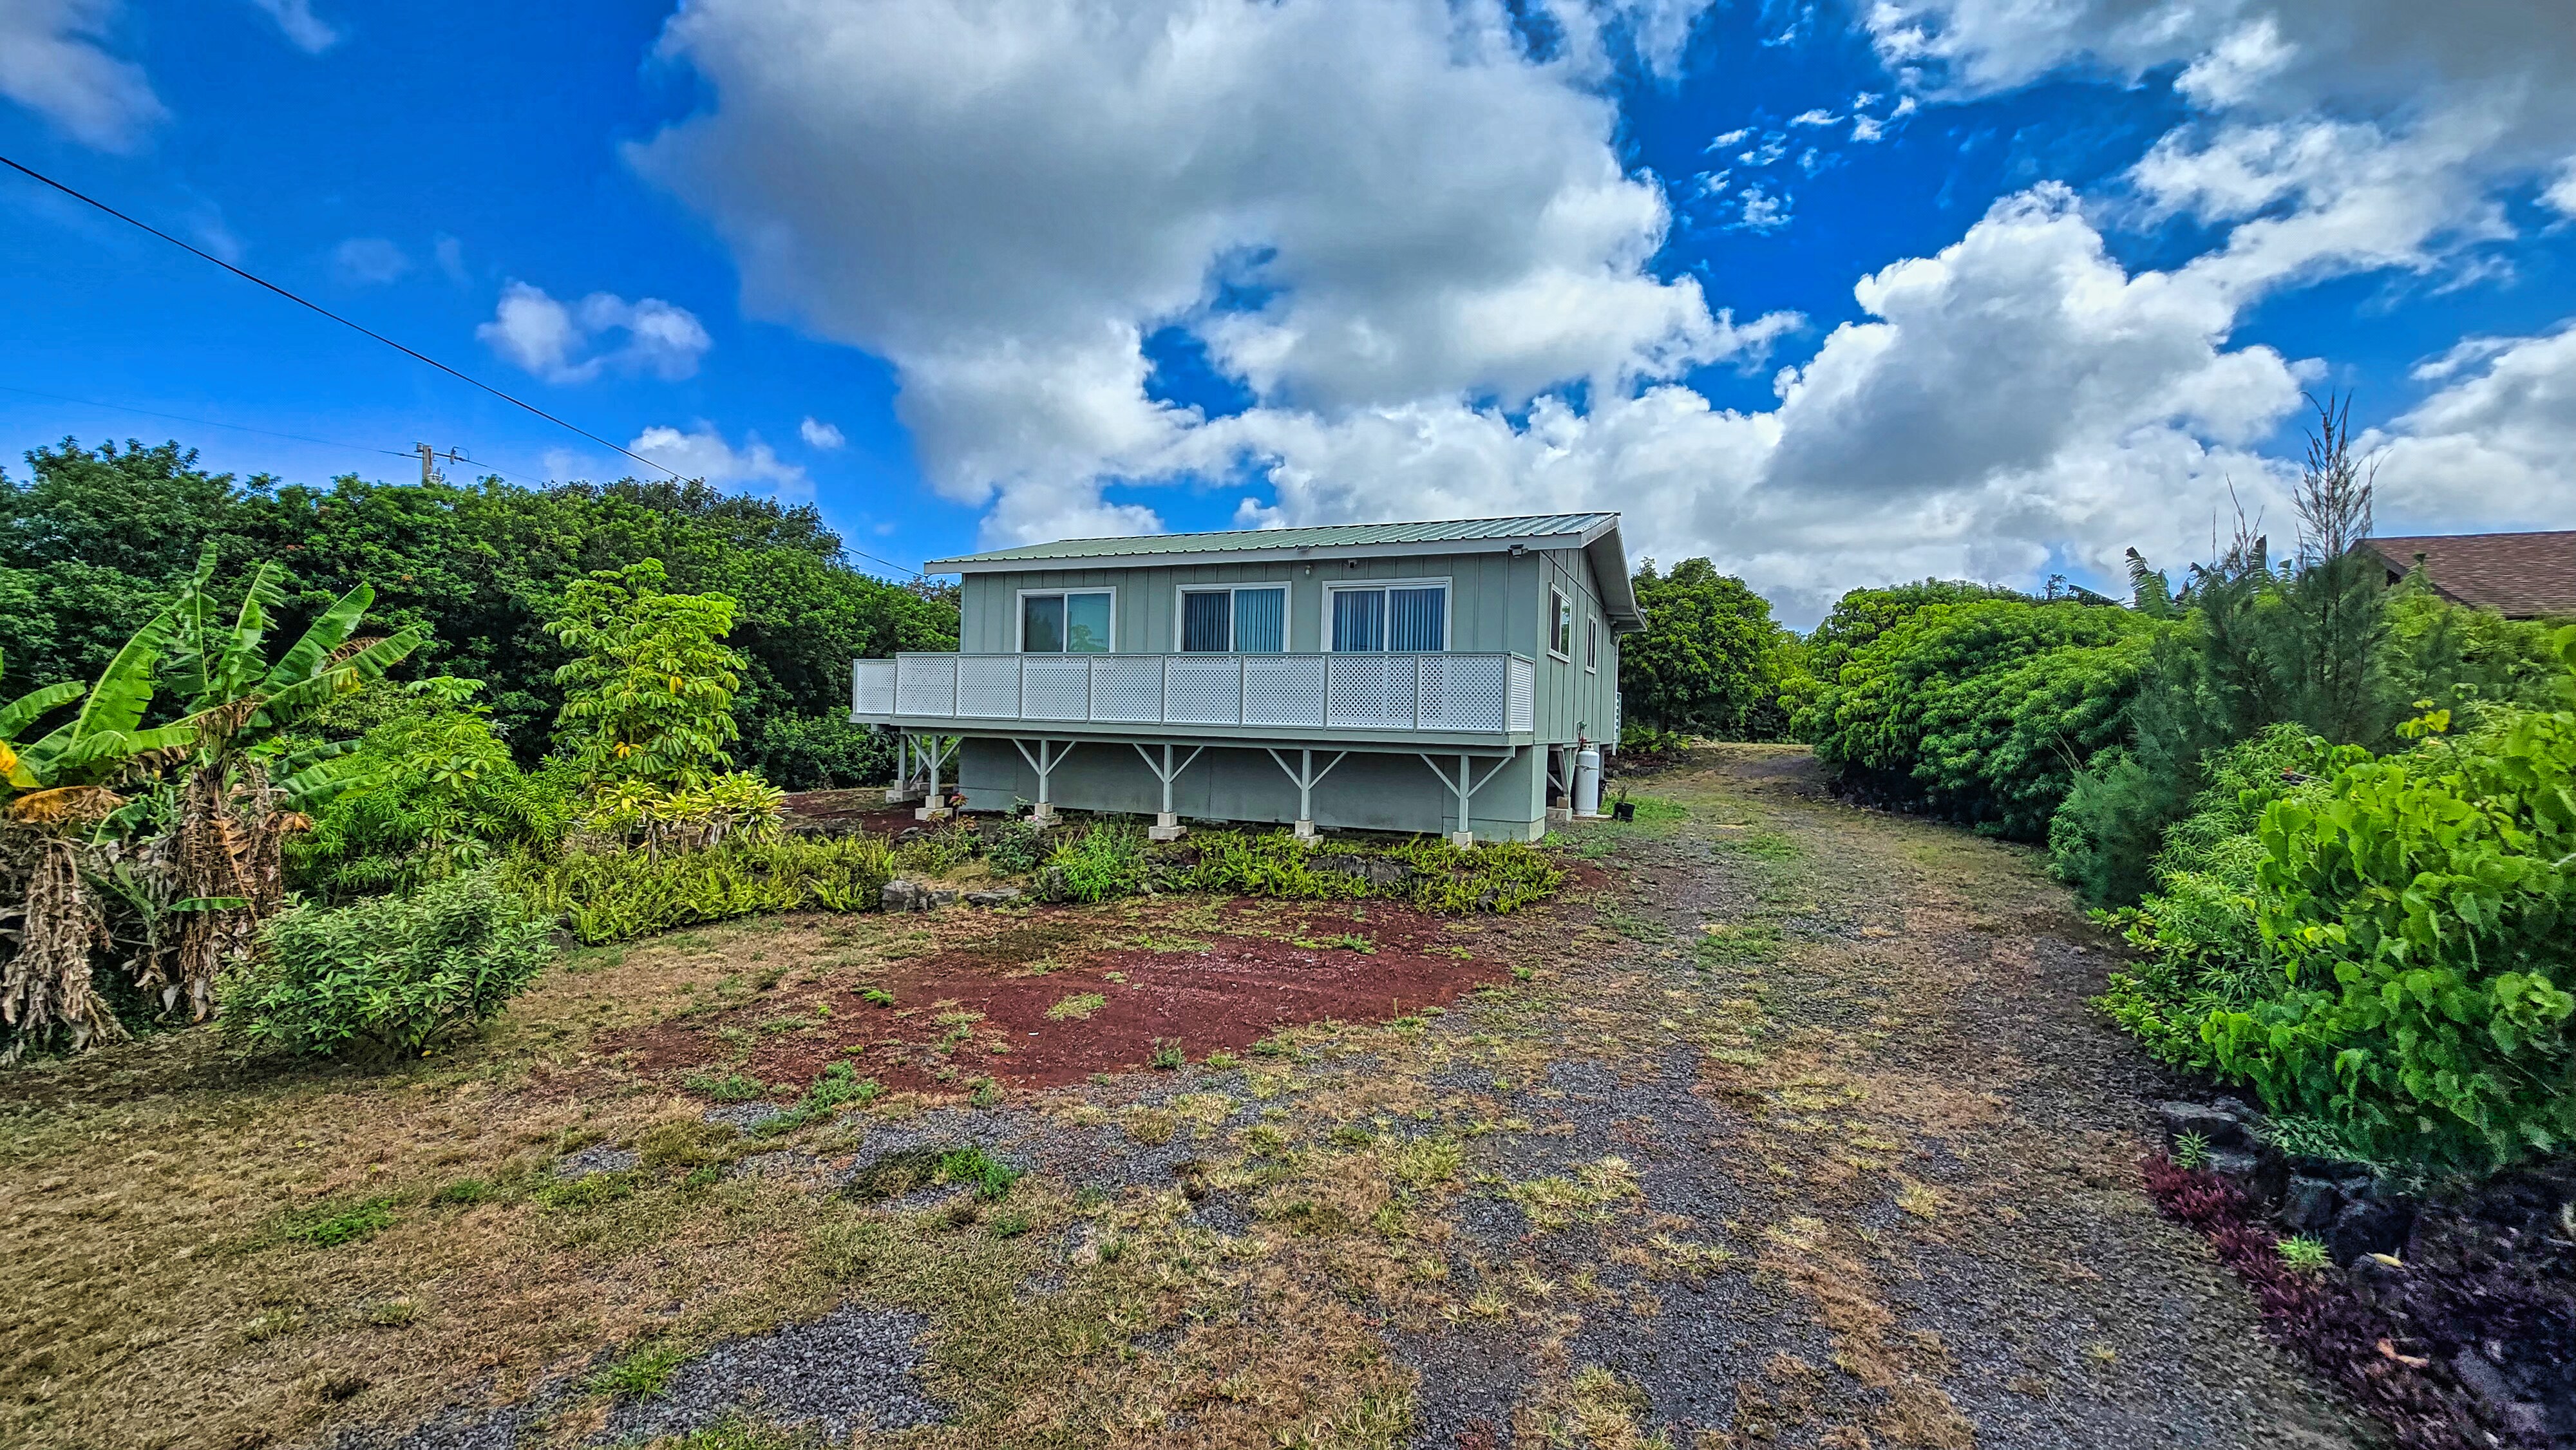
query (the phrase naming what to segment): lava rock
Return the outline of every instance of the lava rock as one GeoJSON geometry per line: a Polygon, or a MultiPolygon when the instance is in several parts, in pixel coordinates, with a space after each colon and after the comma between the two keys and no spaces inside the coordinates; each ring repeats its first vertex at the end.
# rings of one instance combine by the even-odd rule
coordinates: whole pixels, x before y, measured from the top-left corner
{"type": "Polygon", "coordinates": [[[2250,1198],[2259,1203],[2269,1204],[2281,1199],[2288,1187],[2287,1161],[2276,1153],[2239,1149],[2215,1149],[2208,1155],[2210,1171],[2233,1182],[2250,1198]]]}
{"type": "Polygon", "coordinates": [[[2184,1101],[2168,1101],[2158,1105],[2157,1111],[2165,1130],[2169,1144],[2189,1133],[2197,1133],[2213,1148],[2240,1148],[2247,1143],[2246,1125],[2237,1114],[2224,1108],[2184,1101]]]}
{"type": "Polygon", "coordinates": [[[931,885],[899,878],[887,883],[881,893],[882,906],[886,912],[924,911],[956,902],[961,895],[956,888],[931,885]]]}
{"type": "Polygon", "coordinates": [[[1390,857],[1349,853],[1318,853],[1309,864],[1318,872],[1356,877],[1378,890],[1390,890],[1401,886],[1411,873],[1407,865],[1390,857]]]}
{"type": "Polygon", "coordinates": [[[2347,1266],[2366,1254],[2395,1253],[2405,1244],[2414,1216],[2410,1206],[2381,1196],[2348,1201],[2335,1217],[2326,1237],[2334,1262],[2347,1266]]]}
{"type": "Polygon", "coordinates": [[[2280,1216],[2284,1225],[2299,1233],[2310,1233],[2324,1228],[2333,1221],[2342,1204],[2342,1191],[2333,1181],[2294,1173],[2288,1179],[2280,1216]]]}
{"type": "Polygon", "coordinates": [[[1017,888],[1004,887],[995,889],[965,892],[963,896],[964,902],[969,905],[983,907],[997,907],[1019,901],[1024,894],[1017,888]]]}

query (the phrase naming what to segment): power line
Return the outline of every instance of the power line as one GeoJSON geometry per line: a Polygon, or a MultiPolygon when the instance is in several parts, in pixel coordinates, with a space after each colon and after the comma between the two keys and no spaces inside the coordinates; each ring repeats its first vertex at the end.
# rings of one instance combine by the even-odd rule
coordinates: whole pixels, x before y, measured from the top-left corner
{"type": "MultiPolygon", "coordinates": [[[[675,470],[595,434],[260,277],[8,157],[0,155],[0,164],[217,266],[230,273],[568,431],[665,474],[677,482],[695,482],[675,470]]],[[[847,551],[908,575],[919,576],[923,572],[844,545],[847,551]]],[[[417,452],[367,449],[405,458],[415,457],[417,452]]],[[[321,443],[325,440],[299,439],[295,440],[321,443]]],[[[237,427],[210,422],[209,426],[237,427]]],[[[359,446],[328,443],[324,446],[359,446]]],[[[296,435],[273,434],[291,439],[296,435]]],[[[242,429],[253,433],[266,430],[242,429]]]]}
{"type": "Polygon", "coordinates": [[[688,481],[678,472],[599,436],[249,272],[6,156],[0,156],[0,164],[175,246],[287,300],[312,311],[590,441],[664,473],[676,481],[688,481]]]}
{"type": "MultiPolygon", "coordinates": [[[[51,393],[9,385],[0,385],[0,391],[79,406],[152,417],[199,426],[207,426],[352,451],[404,458],[408,461],[417,458],[417,450],[390,450],[338,440],[330,440],[211,420],[51,393]]],[[[536,481],[460,455],[454,460],[530,486],[542,486],[536,481]]]]}

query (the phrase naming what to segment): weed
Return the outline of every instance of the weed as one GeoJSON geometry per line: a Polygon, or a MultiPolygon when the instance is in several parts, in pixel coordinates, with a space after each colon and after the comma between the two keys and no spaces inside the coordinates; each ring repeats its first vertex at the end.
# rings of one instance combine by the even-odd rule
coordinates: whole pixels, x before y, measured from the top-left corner
{"type": "Polygon", "coordinates": [[[670,1343],[654,1343],[639,1347],[595,1372],[586,1383],[591,1392],[635,1398],[657,1398],[663,1395],[677,1370],[690,1356],[686,1350],[670,1343]]]}
{"type": "Polygon", "coordinates": [[[694,1168],[728,1161],[733,1155],[730,1150],[736,1136],[730,1128],[693,1117],[669,1119],[651,1126],[633,1141],[642,1165],[658,1168],[694,1168]]]}
{"type": "Polygon", "coordinates": [[[2281,1239],[2276,1246],[2279,1257],[2286,1266],[2300,1272],[2322,1271],[2332,1260],[2325,1243],[2311,1237],[2300,1235],[2281,1239]]]}
{"type": "Polygon", "coordinates": [[[369,1324],[382,1328],[402,1328],[414,1322],[420,1313],[416,1302],[407,1298],[396,1298],[380,1302],[371,1307],[367,1315],[369,1324]]]}
{"type": "Polygon", "coordinates": [[[988,1224],[988,1231],[994,1238],[1005,1239],[1016,1237],[1026,1233],[1031,1228],[1031,1221],[1026,1215],[1012,1213],[996,1215],[988,1224]]]}
{"type": "Polygon", "coordinates": [[[1218,1051],[1209,1053],[1203,1060],[1203,1065],[1213,1070],[1223,1071],[1232,1069],[1240,1065],[1240,1060],[1231,1053],[1218,1051]]]}
{"type": "Polygon", "coordinates": [[[1044,1016],[1055,1021],[1086,1020],[1106,1006],[1107,998],[1099,992],[1085,992],[1063,998],[1048,1008],[1044,1016]]]}
{"type": "Polygon", "coordinates": [[[449,1182],[436,1191],[430,1199],[431,1204],[446,1206],[470,1206],[489,1201],[498,1196],[497,1190],[486,1180],[468,1177],[449,1182]]]}
{"type": "Polygon", "coordinates": [[[739,1072],[731,1072],[720,1076],[706,1073],[692,1073],[682,1080],[684,1088],[723,1103],[747,1101],[765,1096],[771,1090],[758,1079],[739,1072]]]}
{"type": "Polygon", "coordinates": [[[1940,1208],[1940,1200],[1937,1194],[1927,1186],[1914,1180],[1900,1177],[1895,1202],[1899,1210],[1913,1217],[1929,1220],[1937,1216],[1940,1208]]]}
{"type": "Polygon", "coordinates": [[[1427,1137],[1410,1141],[1387,1156],[1386,1163],[1391,1177],[1401,1186],[1417,1190],[1456,1178],[1464,1164],[1464,1148],[1454,1139],[1443,1137],[1427,1137]]]}
{"type": "Polygon", "coordinates": [[[1003,1101],[1004,1093],[998,1082],[989,1076],[976,1080],[969,1101],[976,1108],[987,1109],[997,1106],[1003,1101]]]}
{"type": "Polygon", "coordinates": [[[367,1240],[394,1222],[390,1197],[377,1197],[354,1203],[318,1207],[290,1217],[280,1232],[282,1237],[316,1247],[327,1248],[367,1240]]]}
{"type": "Polygon", "coordinates": [[[545,1208],[561,1212],[584,1212],[632,1197],[639,1186],[640,1173],[628,1171],[591,1173],[576,1179],[551,1183],[538,1191],[536,1199],[545,1208]]]}
{"type": "Polygon", "coordinates": [[[1341,933],[1332,936],[1319,938],[1292,937],[1291,944],[1300,948],[1310,950],[1326,950],[1339,949],[1365,954],[1375,954],[1376,948],[1372,940],[1353,933],[1341,933]]]}
{"type": "Polygon", "coordinates": [[[290,1333],[302,1325],[302,1316],[286,1309],[274,1308],[260,1312],[244,1324],[242,1332],[247,1342],[258,1343],[290,1333]]]}
{"type": "Polygon", "coordinates": [[[671,1439],[653,1441],[655,1450],[806,1450],[815,1443],[809,1432],[786,1429],[756,1421],[737,1413],[731,1414],[714,1424],[671,1439]]]}
{"type": "Polygon", "coordinates": [[[883,1008],[892,1007],[896,1000],[892,994],[880,988],[871,987],[859,992],[861,999],[871,1005],[883,1008]]]}
{"type": "Polygon", "coordinates": [[[1025,1172],[990,1156],[981,1147],[971,1145],[942,1152],[937,1164],[939,1176],[949,1182],[973,1185],[978,1199],[997,1200],[1005,1196],[1011,1187],[1025,1172]]]}
{"type": "Polygon", "coordinates": [[[2211,1149],[2207,1136],[2195,1131],[2187,1131],[2176,1136],[2170,1159],[2179,1167],[2189,1170],[2205,1169],[2211,1161],[2211,1149]]]}
{"type": "Polygon", "coordinates": [[[1778,862],[1794,859],[1802,852],[1795,839],[1783,832],[1772,829],[1759,829],[1721,840],[1716,844],[1722,849],[1766,861],[1778,862]]]}
{"type": "Polygon", "coordinates": [[[1375,1135],[1367,1128],[1355,1123],[1345,1123],[1335,1127],[1329,1135],[1329,1140],[1338,1146],[1349,1147],[1363,1147],[1375,1141],[1375,1135]]]}
{"type": "Polygon", "coordinates": [[[1503,1196],[1522,1207],[1535,1229],[1546,1230],[1562,1229],[1578,1222],[1599,1223],[1608,1221],[1610,1206],[1621,1199],[1642,1197],[1635,1172],[1622,1158],[1608,1157],[1577,1167],[1573,1175],[1551,1175],[1507,1186],[1503,1196]]]}
{"type": "Polygon", "coordinates": [[[846,1281],[861,1277],[882,1258],[893,1242],[893,1233],[884,1222],[865,1218],[843,1218],[826,1221],[807,1231],[808,1256],[819,1270],[832,1279],[846,1281]]]}
{"type": "Polygon", "coordinates": [[[1153,1042],[1149,1066],[1159,1070],[1175,1070],[1185,1066],[1186,1060],[1183,1045],[1179,1040],[1156,1038],[1153,1042]]]}
{"type": "Polygon", "coordinates": [[[806,1093],[794,1107],[761,1122],[752,1130],[760,1136],[778,1136],[792,1131],[842,1106],[862,1106],[881,1095],[884,1089],[873,1079],[859,1079],[850,1063],[834,1062],[825,1066],[806,1093]]]}

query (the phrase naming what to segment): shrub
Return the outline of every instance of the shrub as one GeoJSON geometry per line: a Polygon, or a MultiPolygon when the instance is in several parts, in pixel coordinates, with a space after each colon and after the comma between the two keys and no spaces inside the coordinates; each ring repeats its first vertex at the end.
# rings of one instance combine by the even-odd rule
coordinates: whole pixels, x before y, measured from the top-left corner
{"type": "MultiPolygon", "coordinates": [[[[2411,732],[2436,737],[2400,756],[2344,766],[2323,793],[2274,800],[2260,820],[2259,904],[2262,937],[2283,959],[2289,987],[2278,999],[2216,1014],[2202,1028],[2220,1067],[2251,1082],[2271,1107],[2346,1124],[2360,1141],[2395,1155],[2487,1168],[2576,1143],[2576,1036],[2569,1031],[2576,1001],[2562,985],[2576,980],[2576,877],[2563,864],[2576,852],[2576,711],[2503,716],[2465,741],[2441,739],[2442,712],[2420,719],[2411,732]]],[[[2576,668],[2576,628],[2557,636],[2563,659],[2576,668]]]]}
{"type": "Polygon", "coordinates": [[[758,773],[776,786],[792,791],[851,787],[887,781],[895,772],[895,735],[852,723],[844,710],[816,714],[783,714],[770,718],[761,729],[755,746],[747,754],[758,773]]]}
{"type": "Polygon", "coordinates": [[[1049,854],[1046,865],[1060,883],[1062,897],[1075,902],[1096,902],[1140,891],[1146,883],[1146,842],[1140,833],[1124,824],[1104,823],[1090,826],[1064,840],[1049,854]]]}
{"type": "Polygon", "coordinates": [[[2162,622],[2116,607],[2081,602],[1991,598],[1916,608],[1851,652],[1836,676],[1822,681],[1798,725],[1849,785],[2016,839],[2040,840],[2081,765],[2120,738],[2124,709],[2162,622]]]}
{"type": "Polygon", "coordinates": [[[382,898],[335,909],[302,904],[276,917],[261,933],[259,955],[225,984],[223,1022],[251,1043],[306,1054],[418,1054],[441,1035],[488,1020],[525,986],[551,956],[547,925],[489,871],[436,882],[409,899],[382,898]]]}
{"type": "Polygon", "coordinates": [[[706,850],[654,857],[640,852],[572,852],[555,861],[520,860],[511,864],[508,877],[540,910],[561,916],[577,939],[587,945],[626,940],[685,926],[765,913],[816,909],[847,913],[877,908],[895,867],[893,853],[882,840],[853,836],[827,840],[804,838],[729,843],[706,850]]]}

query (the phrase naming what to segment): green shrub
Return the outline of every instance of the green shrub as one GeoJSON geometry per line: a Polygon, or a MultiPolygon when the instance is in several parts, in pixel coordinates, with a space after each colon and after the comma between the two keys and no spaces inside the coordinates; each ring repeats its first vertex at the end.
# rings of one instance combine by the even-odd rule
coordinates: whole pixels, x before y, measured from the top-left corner
{"type": "Polygon", "coordinates": [[[2269,804],[2294,792],[2320,793],[2325,787],[2314,778],[2364,754],[2348,748],[2338,751],[2296,725],[2283,725],[2210,758],[2202,791],[2192,800],[2190,813],[2173,826],[2149,870],[2155,886],[2137,906],[2098,914],[2096,919],[2120,931],[2139,959],[2113,974],[2099,1005],[2161,1060],[2177,1066],[2212,1072],[2218,1064],[2200,1028],[2212,1013],[2276,997],[2288,987],[2280,965],[2262,937],[2257,910],[2258,874],[2264,852],[2254,830],[2269,804]]]}
{"type": "Polygon", "coordinates": [[[2122,737],[2124,708],[2164,622],[2118,607],[2080,602],[1990,598],[1917,607],[1851,652],[1835,677],[1822,679],[1798,724],[1824,761],[1853,786],[2014,839],[2040,841],[2081,765],[2122,737]]]}
{"type": "Polygon", "coordinates": [[[843,708],[816,714],[782,714],[770,717],[761,728],[746,762],[771,783],[789,792],[852,787],[888,781],[895,773],[895,735],[851,722],[843,708]]]}
{"type": "Polygon", "coordinates": [[[1120,823],[1098,823],[1071,834],[1049,854],[1046,865],[1058,880],[1061,896],[1070,901],[1090,903],[1139,892],[1146,884],[1146,841],[1139,831],[1120,823]]]}
{"type": "Polygon", "coordinates": [[[547,925],[489,871],[434,882],[409,899],[379,898],[336,909],[303,904],[282,914],[262,929],[258,956],[224,984],[222,1022],[251,1043],[304,1054],[418,1055],[440,1036],[490,1019],[535,976],[552,954],[547,925]]]}
{"type": "Polygon", "coordinates": [[[825,840],[806,838],[728,843],[711,849],[659,855],[637,852],[572,852],[555,861],[522,859],[511,864],[508,877],[542,910],[562,917],[578,941],[588,944],[627,940],[680,927],[766,913],[813,909],[848,912],[876,909],[895,865],[892,850],[876,837],[854,836],[825,840]]]}
{"type": "MultiPolygon", "coordinates": [[[[2398,757],[2345,765],[2323,793],[2274,800],[2262,814],[2258,897],[2262,937],[2282,958],[2289,987],[2277,999],[2217,1013],[2202,1028],[2221,1068],[2252,1083],[2272,1109],[2325,1118],[2390,1156],[2485,1168],[2576,1143],[2576,1036],[2569,1032],[2576,1000],[2576,876],[2565,865],[2576,852],[2576,713],[2565,710],[2498,716],[2467,740],[2440,739],[2441,712],[2416,723],[2434,738],[2398,757]]],[[[2556,637],[2564,659],[2576,667],[2576,628],[2556,637]]]]}
{"type": "Polygon", "coordinates": [[[944,1151],[937,1160],[937,1175],[942,1181],[973,1186],[979,1199],[996,1200],[1004,1197],[1015,1182],[1025,1175],[1025,1170],[1016,1169],[990,1155],[980,1147],[972,1145],[944,1151]]]}
{"type": "Polygon", "coordinates": [[[984,839],[983,848],[986,860],[996,872],[1008,875],[1024,875],[1034,871],[1043,864],[1049,848],[1045,830],[1024,819],[1013,817],[998,823],[984,839]]]}

